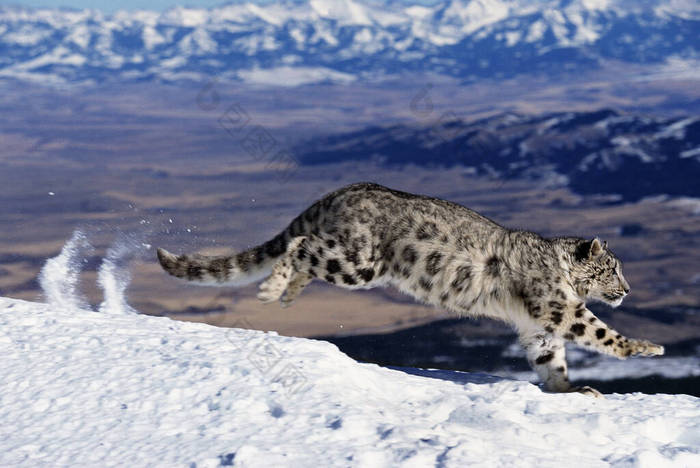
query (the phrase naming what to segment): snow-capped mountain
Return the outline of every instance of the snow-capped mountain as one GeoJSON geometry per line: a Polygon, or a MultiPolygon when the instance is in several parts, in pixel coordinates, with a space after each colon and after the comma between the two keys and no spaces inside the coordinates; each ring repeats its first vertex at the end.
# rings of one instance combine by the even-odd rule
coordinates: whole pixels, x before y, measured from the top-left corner
{"type": "Polygon", "coordinates": [[[534,179],[554,185],[566,185],[576,192],[584,194],[615,194],[630,202],[647,196],[662,195],[700,197],[700,117],[656,118],[624,114],[608,109],[596,111],[552,113],[534,116],[509,113],[470,122],[457,120],[441,122],[427,127],[400,125],[373,127],[354,132],[315,138],[297,147],[295,153],[301,163],[310,165],[341,161],[374,160],[388,166],[411,164],[426,166],[464,166],[481,175],[508,178],[523,178],[534,179]]]}
{"type": "Polygon", "coordinates": [[[668,60],[696,62],[700,48],[700,7],[693,0],[549,0],[448,0],[429,6],[400,1],[378,2],[370,0],[282,0],[263,4],[239,2],[212,9],[174,8],[161,13],[149,11],[119,12],[110,16],[91,10],[26,9],[17,7],[0,7],[0,78],[54,82],[82,82],[159,80],[164,81],[197,80],[215,75],[223,79],[271,82],[299,83],[322,80],[344,81],[402,73],[426,72],[444,74],[467,80],[482,77],[504,77],[533,72],[548,74],[594,67],[610,60],[637,64],[660,63],[668,60]]]}

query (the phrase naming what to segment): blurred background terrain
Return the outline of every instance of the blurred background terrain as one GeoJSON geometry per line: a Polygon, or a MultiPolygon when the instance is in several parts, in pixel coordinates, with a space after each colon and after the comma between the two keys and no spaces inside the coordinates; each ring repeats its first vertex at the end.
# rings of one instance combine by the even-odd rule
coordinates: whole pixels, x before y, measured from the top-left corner
{"type": "MultiPolygon", "coordinates": [[[[82,290],[93,305],[102,299],[95,285],[98,263],[117,238],[182,252],[226,253],[241,250],[271,238],[313,201],[344,184],[367,180],[464,204],[506,226],[551,235],[600,236],[623,261],[632,292],[621,309],[597,308],[596,313],[624,334],[664,343],[673,362],[664,372],[630,365],[630,373],[584,352],[571,355],[580,377],[606,390],[699,393],[700,329],[700,9],[694,1],[572,1],[482,0],[437,2],[322,0],[284,0],[260,3],[239,2],[206,8],[172,6],[158,11],[124,9],[84,10],[79,2],[56,3],[70,8],[35,8],[41,1],[0,8],[0,295],[33,300],[42,296],[36,277],[46,259],[56,255],[75,229],[86,231],[95,250],[85,255],[82,290]]],[[[214,289],[181,284],[160,271],[152,247],[130,264],[129,304],[144,313],[225,326],[248,327],[331,340],[353,357],[382,364],[495,372],[527,379],[527,365],[513,345],[515,336],[506,326],[485,320],[461,319],[421,305],[390,289],[352,292],[313,283],[290,310],[256,303],[255,287],[214,289]]]]}

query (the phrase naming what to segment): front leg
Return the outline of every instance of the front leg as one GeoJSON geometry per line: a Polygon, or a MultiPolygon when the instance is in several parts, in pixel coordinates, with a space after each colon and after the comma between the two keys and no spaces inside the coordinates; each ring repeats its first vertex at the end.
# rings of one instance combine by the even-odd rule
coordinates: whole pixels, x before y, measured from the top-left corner
{"type": "Polygon", "coordinates": [[[541,305],[536,318],[546,331],[576,344],[594,349],[599,352],[623,359],[633,355],[651,356],[664,354],[664,347],[647,341],[627,338],[611,328],[599,319],[580,301],[574,301],[570,302],[554,300],[550,300],[541,305]]]}
{"type": "Polygon", "coordinates": [[[601,398],[602,394],[589,386],[579,387],[572,386],[569,380],[565,352],[564,340],[550,333],[543,332],[520,336],[520,342],[524,346],[529,364],[537,373],[544,384],[546,390],[553,392],[577,392],[601,398]]]}

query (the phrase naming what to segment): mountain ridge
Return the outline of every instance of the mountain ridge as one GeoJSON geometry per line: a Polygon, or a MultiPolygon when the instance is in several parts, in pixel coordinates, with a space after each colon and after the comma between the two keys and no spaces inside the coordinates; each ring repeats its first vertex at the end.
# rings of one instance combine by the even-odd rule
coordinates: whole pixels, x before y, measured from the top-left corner
{"type": "Polygon", "coordinates": [[[468,81],[483,78],[503,78],[533,73],[548,74],[595,69],[610,61],[642,65],[687,62],[686,66],[695,69],[700,43],[695,33],[700,25],[700,8],[690,1],[562,0],[535,2],[528,0],[450,0],[429,5],[394,2],[382,4],[365,0],[286,0],[263,4],[237,2],[210,9],[176,7],[162,12],[142,10],[118,11],[110,16],[94,10],[35,9],[7,6],[0,9],[0,79],[54,83],[95,83],[105,81],[195,81],[214,75],[226,80],[256,82],[259,72],[290,68],[307,71],[298,83],[368,79],[404,73],[437,73],[468,81]]]}
{"type": "Polygon", "coordinates": [[[410,164],[429,167],[466,167],[472,174],[507,179],[529,179],[553,186],[566,186],[580,194],[604,194],[617,196],[619,201],[636,201],[645,197],[662,195],[700,197],[697,181],[700,177],[700,117],[692,116],[661,118],[622,113],[608,108],[585,112],[562,112],[533,115],[505,113],[473,121],[454,120],[438,122],[431,126],[414,126],[402,124],[370,127],[352,132],[314,138],[293,149],[302,165],[316,165],[332,162],[373,160],[389,168],[410,164]]]}

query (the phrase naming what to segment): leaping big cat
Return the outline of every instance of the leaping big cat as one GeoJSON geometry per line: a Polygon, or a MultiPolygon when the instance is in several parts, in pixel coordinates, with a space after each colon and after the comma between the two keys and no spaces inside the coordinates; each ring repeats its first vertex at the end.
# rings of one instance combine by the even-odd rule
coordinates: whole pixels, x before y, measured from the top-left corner
{"type": "Polygon", "coordinates": [[[593,388],[573,386],[568,379],[564,343],[569,342],[623,359],[633,355],[662,355],[665,348],[647,341],[627,338],[605,324],[586,307],[587,301],[596,300],[617,307],[631,290],[623,275],[621,262],[601,240],[569,237],[544,238],[536,233],[506,228],[466,207],[444,200],[402,192],[371,183],[357,183],[338,189],[311,205],[274,238],[248,250],[229,256],[176,255],[158,248],[158,259],[164,270],[180,279],[209,285],[240,286],[264,279],[259,288],[258,298],[265,303],[278,301],[288,307],[311,281],[320,280],[347,289],[369,288],[390,285],[422,302],[446,309],[462,316],[485,316],[509,323],[516,329],[530,364],[542,380],[546,389],[553,392],[579,392],[599,397],[600,393],[593,388]]]}

